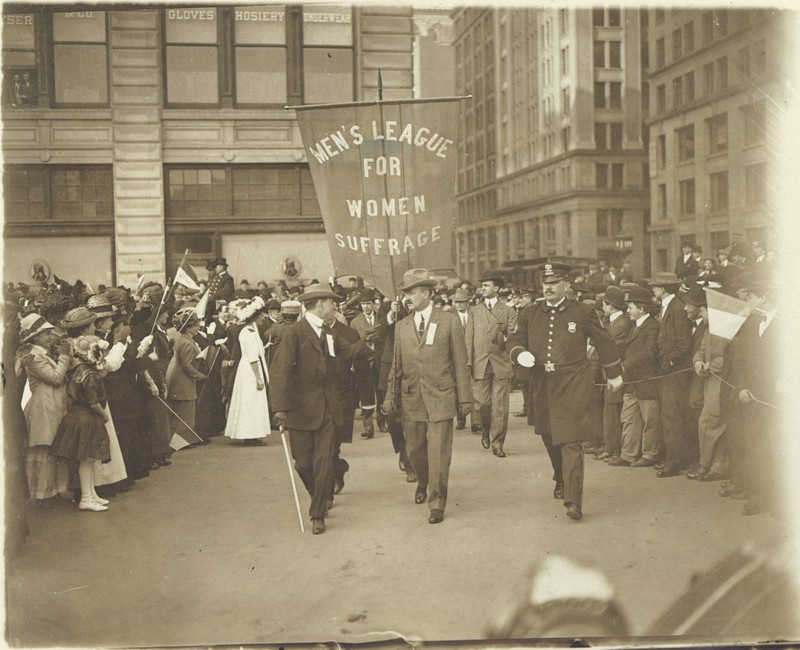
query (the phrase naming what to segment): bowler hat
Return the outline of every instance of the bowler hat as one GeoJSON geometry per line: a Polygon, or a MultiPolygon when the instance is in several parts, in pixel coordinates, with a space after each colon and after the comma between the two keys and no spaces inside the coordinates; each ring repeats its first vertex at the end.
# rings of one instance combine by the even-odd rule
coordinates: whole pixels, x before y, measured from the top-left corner
{"type": "Polygon", "coordinates": [[[689,290],[684,297],[684,303],[699,306],[707,306],[706,294],[703,287],[696,285],[689,290]]]}
{"type": "Polygon", "coordinates": [[[55,326],[49,323],[44,317],[39,314],[34,312],[21,319],[20,324],[20,343],[25,343],[39,333],[47,330],[54,329],[55,326]]]}
{"type": "Polygon", "coordinates": [[[636,288],[631,288],[628,294],[627,302],[640,304],[651,305],[653,304],[650,291],[641,287],[634,287],[636,288]]]}
{"type": "Polygon", "coordinates": [[[362,288],[360,291],[360,295],[359,302],[372,302],[375,298],[375,293],[374,289],[370,288],[362,288]]]}
{"type": "Polygon", "coordinates": [[[682,282],[674,272],[665,272],[661,271],[654,273],[653,278],[648,281],[649,286],[667,286],[678,285],[682,282]]]}
{"type": "Polygon", "coordinates": [[[276,299],[272,298],[267,301],[266,306],[266,310],[269,311],[276,310],[280,310],[282,306],[282,303],[276,299]]]}
{"type": "Polygon", "coordinates": [[[545,283],[550,282],[555,282],[566,279],[571,269],[569,265],[561,263],[554,263],[548,262],[546,263],[540,264],[535,268],[540,272],[541,281],[545,283]]]}
{"type": "Polygon", "coordinates": [[[417,268],[413,269],[410,269],[404,273],[402,283],[398,286],[398,290],[402,291],[406,291],[419,286],[426,286],[433,287],[438,284],[437,280],[431,277],[428,270],[423,268],[417,268]]]}
{"type": "Polygon", "coordinates": [[[501,273],[495,270],[486,270],[480,277],[480,282],[486,282],[491,281],[498,285],[504,285],[504,280],[501,273]]]}
{"type": "Polygon", "coordinates": [[[607,303],[618,309],[624,310],[626,306],[622,290],[615,286],[609,286],[606,290],[603,296],[603,300],[607,303]]]}
{"type": "Polygon", "coordinates": [[[319,283],[309,285],[302,294],[298,297],[298,301],[304,303],[312,300],[323,299],[332,299],[338,302],[343,300],[343,298],[332,291],[329,286],[319,283]]]}
{"type": "Polygon", "coordinates": [[[452,298],[452,302],[468,302],[470,298],[467,292],[460,287],[456,289],[454,294],[452,298]]]}

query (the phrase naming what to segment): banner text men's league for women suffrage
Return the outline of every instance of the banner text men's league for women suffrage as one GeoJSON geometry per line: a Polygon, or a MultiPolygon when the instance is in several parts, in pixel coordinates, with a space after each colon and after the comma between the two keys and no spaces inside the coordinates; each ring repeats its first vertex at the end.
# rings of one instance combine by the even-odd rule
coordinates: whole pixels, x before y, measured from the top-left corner
{"type": "Polygon", "coordinates": [[[371,281],[384,295],[393,296],[403,273],[410,268],[452,269],[452,230],[455,206],[454,187],[459,98],[443,100],[399,101],[295,108],[337,275],[354,274],[371,281]]]}

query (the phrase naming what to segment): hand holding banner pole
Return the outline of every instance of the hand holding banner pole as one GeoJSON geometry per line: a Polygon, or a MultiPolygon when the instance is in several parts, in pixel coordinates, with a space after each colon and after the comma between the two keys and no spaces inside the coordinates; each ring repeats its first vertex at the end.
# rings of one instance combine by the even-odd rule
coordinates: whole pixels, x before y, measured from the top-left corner
{"type": "Polygon", "coordinates": [[[304,525],[294,473],[291,463],[289,449],[285,434],[284,426],[282,424],[279,428],[284,451],[290,478],[295,503],[299,522],[300,524],[301,532],[304,533],[304,525]]]}

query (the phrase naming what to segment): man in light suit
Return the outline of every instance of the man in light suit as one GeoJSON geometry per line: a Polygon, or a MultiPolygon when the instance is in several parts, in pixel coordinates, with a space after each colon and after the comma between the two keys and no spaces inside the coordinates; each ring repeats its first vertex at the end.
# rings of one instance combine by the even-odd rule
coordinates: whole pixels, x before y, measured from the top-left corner
{"type": "Polygon", "coordinates": [[[514,309],[498,299],[497,290],[504,282],[498,273],[486,272],[481,277],[481,293],[485,301],[471,308],[465,331],[468,361],[471,371],[474,405],[475,410],[481,412],[482,426],[482,444],[485,449],[492,448],[494,455],[501,458],[507,456],[503,450],[508,426],[510,389],[514,371],[506,347],[506,338],[516,330],[517,314],[514,309]]]}
{"type": "Polygon", "coordinates": [[[433,308],[431,300],[436,282],[425,269],[417,268],[406,272],[399,288],[410,300],[413,313],[396,324],[393,364],[389,374],[384,410],[388,413],[401,412],[408,454],[419,478],[414,502],[422,505],[427,499],[430,511],[429,524],[442,522],[447,498],[449,471],[452,453],[453,419],[457,414],[463,416],[469,413],[472,404],[466,349],[459,319],[451,312],[433,308]]]}

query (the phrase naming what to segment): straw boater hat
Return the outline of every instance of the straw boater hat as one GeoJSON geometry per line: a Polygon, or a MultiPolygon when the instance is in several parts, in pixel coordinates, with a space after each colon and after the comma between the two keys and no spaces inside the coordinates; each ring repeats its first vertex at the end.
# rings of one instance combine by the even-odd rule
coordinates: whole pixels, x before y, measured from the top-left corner
{"type": "Polygon", "coordinates": [[[96,295],[90,295],[86,302],[86,307],[96,315],[94,316],[98,319],[114,315],[114,311],[110,302],[106,295],[96,295]]]}
{"type": "Polygon", "coordinates": [[[67,330],[82,328],[92,323],[97,319],[97,315],[85,306],[83,306],[70,310],[60,322],[61,327],[67,330]]]}
{"type": "Polygon", "coordinates": [[[667,287],[681,284],[681,279],[673,272],[656,272],[653,277],[653,278],[648,281],[649,286],[658,286],[667,287]]]}
{"type": "Polygon", "coordinates": [[[397,288],[401,291],[406,291],[421,286],[425,286],[434,287],[438,284],[437,280],[431,277],[428,270],[423,268],[408,269],[404,274],[402,283],[397,288]]]}
{"type": "Polygon", "coordinates": [[[281,303],[280,310],[281,314],[288,315],[299,315],[301,312],[301,302],[294,300],[286,300],[281,303]]]}
{"type": "Polygon", "coordinates": [[[25,343],[41,332],[56,328],[51,324],[42,316],[37,313],[31,313],[20,320],[20,343],[25,343]]]}
{"type": "Polygon", "coordinates": [[[310,285],[306,288],[305,292],[300,295],[297,300],[303,303],[313,300],[322,299],[332,299],[338,302],[343,301],[342,297],[332,291],[329,286],[320,283],[310,285]]]}

